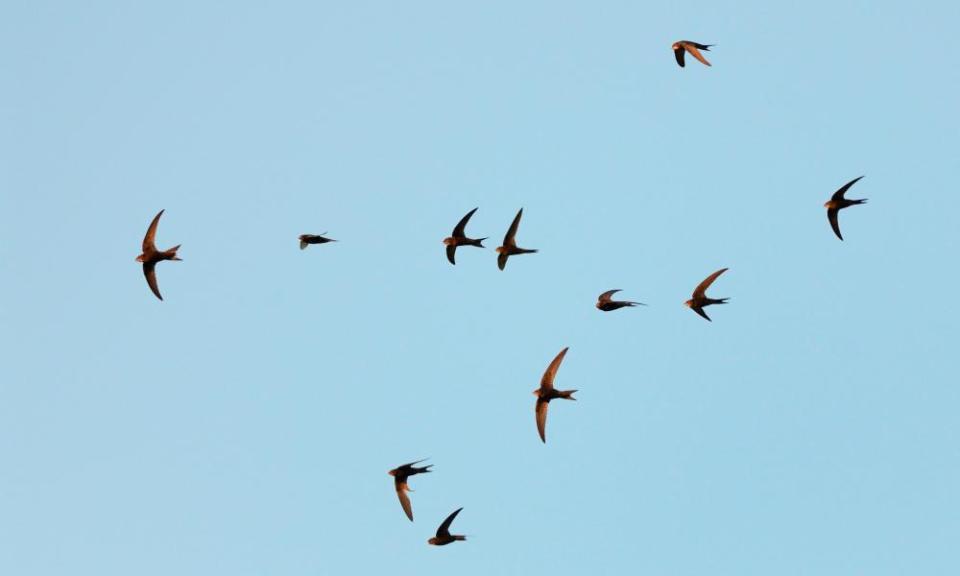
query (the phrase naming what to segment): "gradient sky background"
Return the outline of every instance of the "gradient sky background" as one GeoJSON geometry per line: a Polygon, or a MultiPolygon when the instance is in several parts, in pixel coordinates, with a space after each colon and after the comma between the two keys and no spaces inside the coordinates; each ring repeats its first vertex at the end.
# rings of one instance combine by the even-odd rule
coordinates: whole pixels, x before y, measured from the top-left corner
{"type": "Polygon", "coordinates": [[[14,2],[0,6],[0,271],[0,573],[14,575],[107,575],[568,574],[747,575],[954,574],[960,572],[960,441],[956,310],[960,75],[951,43],[960,14],[957,3],[805,2],[791,8],[762,3],[453,2],[14,2]],[[536,436],[532,393],[550,359],[570,345],[556,386],[579,389],[577,403],[553,403],[545,447],[536,436]],[[147,224],[164,207],[157,245],[182,244],[182,261],[157,267],[164,303],[151,296],[135,259],[147,224]],[[403,517],[387,469],[426,456],[436,468],[411,480],[415,524],[403,517]],[[470,234],[490,237],[488,250],[461,249],[456,268],[446,263],[441,239],[475,205],[470,234]],[[701,278],[729,266],[710,293],[732,299],[706,322],[681,305],[701,278]],[[832,236],[822,205],[842,183],[863,174],[849,196],[871,201],[841,214],[845,243],[832,236]],[[521,205],[520,245],[542,250],[497,270],[493,250],[521,205]],[[711,67],[677,68],[669,45],[683,38],[714,44],[711,67]],[[471,541],[438,549],[425,544],[445,515],[462,505],[455,527],[471,541]],[[650,306],[604,314],[593,308],[597,294],[612,287],[650,306]],[[325,231],[342,242],[299,251],[297,234],[325,231]]]}

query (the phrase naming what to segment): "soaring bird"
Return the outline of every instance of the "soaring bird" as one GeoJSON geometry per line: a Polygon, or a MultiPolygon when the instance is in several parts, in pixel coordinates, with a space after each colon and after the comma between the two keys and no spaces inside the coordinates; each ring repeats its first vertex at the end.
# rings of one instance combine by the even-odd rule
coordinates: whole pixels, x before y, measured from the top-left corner
{"type": "Polygon", "coordinates": [[[640,302],[624,301],[620,301],[612,300],[612,295],[622,290],[619,289],[615,289],[604,292],[600,295],[596,304],[596,306],[599,310],[607,312],[619,309],[625,307],[632,307],[638,305],[646,305],[640,302]]]}
{"type": "Polygon", "coordinates": [[[417,474],[430,472],[431,465],[420,467],[413,466],[425,460],[419,460],[411,463],[404,464],[396,468],[389,471],[388,474],[394,477],[395,490],[405,513],[411,522],[413,520],[413,516],[411,503],[406,493],[408,491],[413,491],[408,488],[407,480],[409,477],[417,474]]]}
{"type": "Polygon", "coordinates": [[[454,228],[451,236],[444,239],[443,242],[446,246],[446,253],[448,261],[455,266],[455,255],[457,247],[466,245],[479,247],[483,248],[482,241],[487,238],[474,239],[468,238],[465,234],[465,227],[472,216],[478,208],[474,208],[463,217],[454,228]]]}
{"type": "Polygon", "coordinates": [[[442,546],[457,541],[465,541],[467,536],[461,535],[451,535],[449,529],[452,522],[463,508],[461,507],[449,515],[438,528],[436,532],[436,536],[429,539],[428,543],[432,545],[442,546]]]}
{"type": "Polygon", "coordinates": [[[686,40],[682,40],[673,43],[672,48],[677,62],[680,67],[685,67],[685,53],[688,52],[703,64],[711,67],[711,65],[700,52],[700,50],[709,51],[709,48],[715,45],[706,45],[686,40]]]}
{"type": "Polygon", "coordinates": [[[324,237],[325,232],[320,235],[305,234],[299,235],[300,247],[301,250],[305,249],[308,245],[317,244],[323,244],[331,242],[336,242],[336,240],[324,237]]]}
{"type": "Polygon", "coordinates": [[[559,398],[571,400],[577,400],[571,395],[578,390],[556,390],[553,385],[555,375],[569,348],[565,347],[554,359],[550,364],[542,377],[540,387],[532,392],[538,397],[535,405],[536,423],[541,440],[545,443],[545,428],[549,402],[554,399],[559,398]]]}
{"type": "Polygon", "coordinates": [[[536,253],[537,249],[527,249],[521,248],[516,245],[515,238],[522,215],[523,209],[521,208],[515,217],[503,240],[503,245],[495,249],[498,254],[498,266],[500,270],[504,270],[509,257],[513,255],[536,253]]]}
{"type": "Polygon", "coordinates": [[[177,256],[177,252],[181,245],[178,245],[164,251],[157,250],[155,243],[155,237],[158,223],[165,210],[161,210],[153,219],[147,231],[142,244],[142,253],[136,259],[137,262],[143,263],[143,272],[149,286],[158,299],[163,300],[158,287],[155,271],[155,267],[157,263],[165,260],[180,261],[182,259],[177,256]]]}
{"type": "Polygon", "coordinates": [[[847,199],[843,196],[849,188],[864,176],[861,176],[852,180],[843,186],[834,193],[829,201],[824,204],[827,209],[828,219],[837,237],[841,240],[843,240],[839,226],[838,217],[839,210],[852,206],[866,203],[868,199],[847,199]]]}
{"type": "Polygon", "coordinates": [[[716,279],[729,268],[722,268],[709,276],[698,285],[694,291],[691,299],[686,301],[685,305],[693,310],[699,315],[709,321],[711,320],[708,315],[704,312],[703,307],[715,304],[726,304],[729,298],[714,299],[706,296],[705,292],[716,279]]]}

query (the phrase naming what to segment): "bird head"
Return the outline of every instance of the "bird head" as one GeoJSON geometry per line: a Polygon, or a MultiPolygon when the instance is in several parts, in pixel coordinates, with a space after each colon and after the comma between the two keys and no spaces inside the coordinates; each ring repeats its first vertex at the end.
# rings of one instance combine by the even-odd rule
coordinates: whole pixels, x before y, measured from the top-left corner
{"type": "Polygon", "coordinates": [[[447,246],[455,245],[454,244],[455,241],[453,237],[448,237],[443,240],[443,244],[447,246]]]}
{"type": "Polygon", "coordinates": [[[504,246],[500,246],[496,248],[496,252],[499,254],[505,253],[506,249],[504,246]]]}
{"type": "Polygon", "coordinates": [[[833,202],[832,200],[828,200],[828,201],[824,203],[824,207],[829,209],[830,208],[832,207],[833,202]]]}
{"type": "Polygon", "coordinates": [[[388,471],[388,475],[395,476],[396,476],[397,469],[393,469],[388,471]]]}
{"type": "Polygon", "coordinates": [[[145,258],[145,255],[143,254],[140,255],[136,257],[136,262],[144,262],[145,258]]]}
{"type": "Polygon", "coordinates": [[[691,299],[689,300],[687,300],[684,304],[686,307],[691,308],[693,307],[693,300],[691,299]]]}

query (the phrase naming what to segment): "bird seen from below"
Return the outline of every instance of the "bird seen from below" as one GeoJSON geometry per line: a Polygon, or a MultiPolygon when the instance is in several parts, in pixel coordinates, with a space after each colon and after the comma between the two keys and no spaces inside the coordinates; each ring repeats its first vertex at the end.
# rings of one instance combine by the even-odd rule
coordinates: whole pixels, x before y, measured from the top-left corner
{"type": "Polygon", "coordinates": [[[619,309],[625,307],[631,307],[639,305],[645,306],[646,304],[639,302],[612,300],[613,293],[614,294],[621,291],[620,289],[615,289],[604,292],[600,295],[595,307],[602,311],[607,312],[619,309]]]}
{"type": "Polygon", "coordinates": [[[498,266],[500,270],[504,270],[509,256],[532,253],[536,253],[537,249],[526,249],[518,247],[515,241],[515,238],[523,212],[522,207],[515,217],[503,240],[503,245],[497,248],[498,258],[498,266]]]}
{"type": "Polygon", "coordinates": [[[572,395],[578,390],[555,390],[553,383],[558,369],[570,347],[565,347],[553,360],[546,370],[541,380],[540,388],[534,390],[533,394],[537,396],[535,408],[536,422],[539,435],[543,443],[545,443],[545,432],[549,401],[558,398],[572,400],[576,400],[572,395]]]}
{"type": "Polygon", "coordinates": [[[840,210],[853,206],[866,203],[868,199],[847,199],[843,196],[851,186],[860,180],[864,176],[860,176],[852,180],[843,186],[834,193],[829,201],[824,204],[827,209],[828,219],[833,230],[839,239],[843,240],[840,229],[838,219],[838,214],[840,210]]]}
{"type": "Polygon", "coordinates": [[[465,227],[472,216],[478,208],[474,208],[465,215],[458,223],[453,230],[451,236],[444,239],[443,242],[446,246],[446,253],[448,261],[455,266],[455,254],[458,246],[474,246],[484,248],[481,242],[487,238],[474,239],[468,238],[465,233],[465,227]]]}
{"type": "Polygon", "coordinates": [[[712,66],[701,53],[700,50],[707,51],[714,45],[707,45],[685,40],[674,42],[672,47],[677,63],[681,67],[685,67],[685,53],[689,52],[694,57],[706,66],[712,66]]]}
{"type": "Polygon", "coordinates": [[[453,521],[463,508],[461,507],[456,510],[448,516],[438,528],[435,537],[430,538],[428,541],[429,544],[439,546],[443,546],[456,541],[465,541],[467,536],[461,535],[452,535],[449,530],[450,526],[453,521]]]}
{"type": "Polygon", "coordinates": [[[419,460],[411,463],[404,464],[396,468],[389,471],[388,474],[394,477],[395,489],[403,510],[410,521],[413,521],[413,516],[411,503],[406,493],[409,489],[407,481],[409,477],[417,474],[430,472],[431,465],[420,467],[414,465],[426,460],[419,460]]]}
{"type": "Polygon", "coordinates": [[[177,252],[181,245],[178,245],[164,251],[157,250],[155,243],[155,237],[159,221],[165,210],[161,210],[154,218],[149,227],[143,240],[142,247],[142,252],[135,260],[143,264],[143,273],[150,288],[158,299],[163,300],[157,284],[155,269],[157,263],[165,260],[180,261],[182,259],[177,256],[177,252]]]}
{"type": "Polygon", "coordinates": [[[336,240],[324,237],[325,232],[319,235],[303,234],[299,236],[299,243],[301,251],[309,245],[318,244],[323,244],[331,242],[336,242],[336,240]]]}
{"type": "Polygon", "coordinates": [[[692,298],[686,301],[685,305],[693,310],[699,315],[708,321],[712,321],[702,308],[710,305],[727,303],[729,298],[714,299],[706,296],[705,292],[716,279],[729,268],[722,268],[709,276],[698,285],[692,294],[692,298]]]}

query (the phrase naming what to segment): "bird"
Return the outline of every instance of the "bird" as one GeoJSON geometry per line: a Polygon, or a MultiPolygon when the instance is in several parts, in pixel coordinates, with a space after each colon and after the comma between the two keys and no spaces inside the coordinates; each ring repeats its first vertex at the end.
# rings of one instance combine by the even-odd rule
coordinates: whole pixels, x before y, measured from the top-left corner
{"type": "Polygon", "coordinates": [[[828,219],[837,237],[842,241],[843,239],[839,226],[838,217],[838,211],[851,206],[867,203],[867,199],[847,199],[843,196],[851,186],[860,180],[864,176],[860,176],[852,180],[843,186],[834,193],[829,201],[824,204],[827,209],[828,219]]]}
{"type": "Polygon", "coordinates": [[[513,255],[535,253],[539,250],[519,248],[516,244],[515,237],[523,212],[522,207],[515,217],[503,240],[503,245],[495,249],[498,254],[498,266],[500,270],[504,270],[509,257],[513,255]]]}
{"type": "Polygon", "coordinates": [[[300,247],[301,250],[305,249],[308,245],[315,244],[323,244],[331,242],[336,242],[336,240],[324,237],[325,232],[319,235],[305,234],[299,235],[300,247]]]}
{"type": "Polygon", "coordinates": [[[466,536],[462,535],[451,535],[449,529],[452,522],[464,507],[461,507],[456,510],[445,519],[438,528],[436,532],[436,536],[429,539],[428,543],[432,545],[441,546],[449,544],[456,541],[466,541],[466,536]]]}
{"type": "Polygon", "coordinates": [[[602,311],[607,312],[619,309],[625,307],[632,307],[638,305],[647,305],[639,302],[625,301],[617,301],[611,299],[612,295],[622,290],[619,289],[615,289],[604,292],[600,295],[596,304],[597,308],[602,311]]]}
{"type": "Polygon", "coordinates": [[[150,288],[157,298],[162,301],[163,299],[158,287],[155,271],[156,263],[166,260],[179,261],[183,260],[177,256],[177,252],[181,245],[178,245],[164,251],[157,250],[155,243],[155,237],[159,221],[165,210],[161,210],[153,219],[147,231],[142,244],[142,252],[135,260],[143,264],[143,273],[150,288]]]}
{"type": "Polygon", "coordinates": [[[680,67],[685,67],[685,53],[688,52],[699,61],[705,65],[711,66],[710,62],[701,54],[700,50],[707,51],[714,45],[706,45],[686,40],[682,40],[673,43],[672,48],[677,62],[680,67]]]}
{"type": "Polygon", "coordinates": [[[686,301],[685,305],[693,310],[699,315],[709,321],[712,321],[704,311],[703,307],[715,304],[726,304],[729,298],[714,299],[706,296],[705,292],[716,279],[729,268],[722,268],[709,276],[698,285],[693,292],[691,299],[686,301]]]}
{"type": "Polygon", "coordinates": [[[466,245],[484,248],[482,241],[488,238],[473,239],[469,238],[465,235],[465,227],[472,216],[478,208],[474,208],[465,215],[458,223],[453,230],[451,236],[444,239],[443,242],[446,246],[446,253],[448,261],[455,266],[455,255],[457,247],[466,245]]]}
{"type": "Polygon", "coordinates": [[[577,400],[572,395],[578,390],[556,390],[553,385],[555,375],[569,348],[565,347],[554,359],[547,368],[541,380],[540,388],[534,390],[533,394],[537,396],[535,408],[536,422],[539,435],[543,443],[545,443],[545,428],[549,402],[554,399],[559,398],[571,400],[577,400]]]}
{"type": "Polygon", "coordinates": [[[409,520],[413,522],[413,516],[411,503],[406,493],[407,491],[411,491],[408,486],[407,481],[409,477],[417,474],[430,472],[431,465],[420,467],[413,466],[426,460],[419,460],[411,463],[404,464],[396,468],[389,471],[388,474],[394,477],[395,490],[404,511],[409,520]]]}

